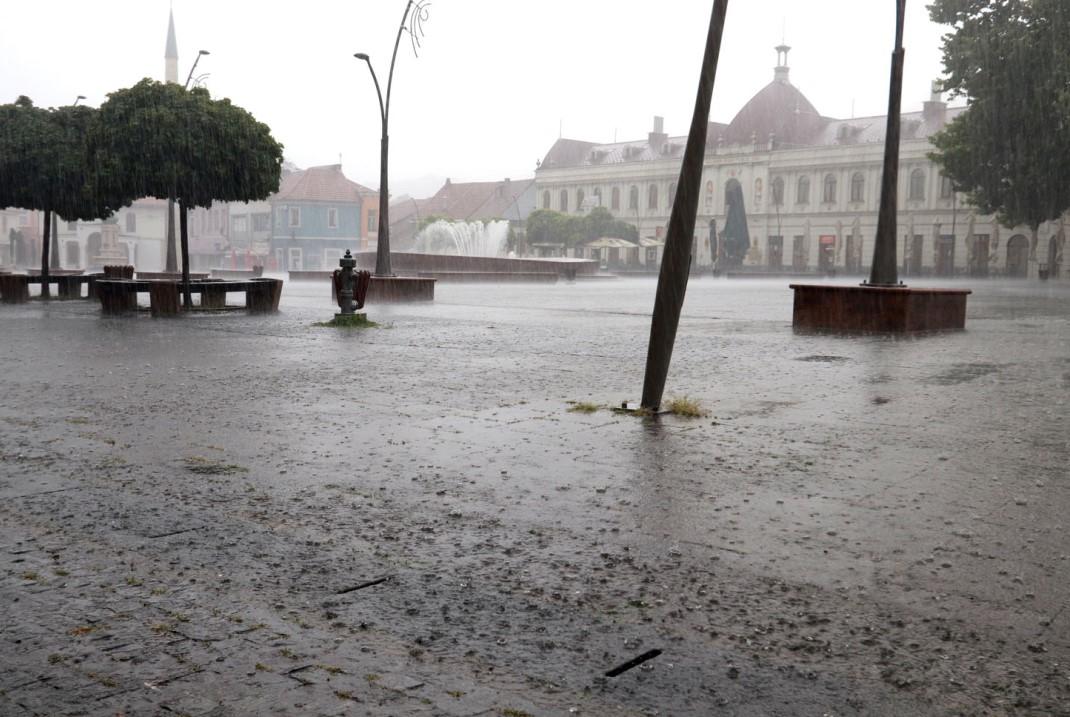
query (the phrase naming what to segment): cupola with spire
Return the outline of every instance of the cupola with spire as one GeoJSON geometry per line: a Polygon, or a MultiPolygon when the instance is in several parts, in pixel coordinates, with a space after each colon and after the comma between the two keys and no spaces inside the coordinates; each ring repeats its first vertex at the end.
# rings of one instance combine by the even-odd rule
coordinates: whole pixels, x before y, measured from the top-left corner
{"type": "Polygon", "coordinates": [[[790,83],[789,78],[788,54],[792,47],[782,44],[775,48],[777,55],[777,65],[774,72],[774,80],[777,82],[790,83]]]}

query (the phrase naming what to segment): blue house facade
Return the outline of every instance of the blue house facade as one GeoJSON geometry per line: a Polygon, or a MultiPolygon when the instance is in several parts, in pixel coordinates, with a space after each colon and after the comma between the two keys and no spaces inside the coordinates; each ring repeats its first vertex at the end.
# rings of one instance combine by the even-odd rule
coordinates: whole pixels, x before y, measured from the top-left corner
{"type": "Polygon", "coordinates": [[[374,192],[346,178],[342,172],[341,165],[325,165],[287,174],[282,180],[279,191],[268,199],[271,209],[271,247],[275,266],[280,270],[329,270],[338,267],[339,260],[347,249],[357,252],[362,246],[361,208],[365,198],[374,192]]]}

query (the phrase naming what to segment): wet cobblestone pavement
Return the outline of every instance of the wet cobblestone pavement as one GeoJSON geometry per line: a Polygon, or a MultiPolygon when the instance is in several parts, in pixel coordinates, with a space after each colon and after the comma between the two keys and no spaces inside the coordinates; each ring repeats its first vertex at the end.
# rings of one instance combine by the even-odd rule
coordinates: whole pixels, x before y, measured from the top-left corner
{"type": "Polygon", "coordinates": [[[697,398],[711,415],[696,419],[571,412],[571,401],[613,405],[640,394],[654,281],[630,280],[550,286],[442,286],[433,305],[368,307],[384,328],[345,332],[312,326],[333,313],[325,285],[288,284],[280,316],[204,315],[177,320],[105,319],[87,302],[0,306],[0,715],[940,715],[1070,715],[1070,540],[1064,520],[1070,508],[1070,287],[975,282],[965,332],[900,340],[792,334],[790,293],[783,283],[698,279],[690,286],[667,393],[697,398]],[[662,654],[615,678],[604,672],[651,649],[662,654]]]}

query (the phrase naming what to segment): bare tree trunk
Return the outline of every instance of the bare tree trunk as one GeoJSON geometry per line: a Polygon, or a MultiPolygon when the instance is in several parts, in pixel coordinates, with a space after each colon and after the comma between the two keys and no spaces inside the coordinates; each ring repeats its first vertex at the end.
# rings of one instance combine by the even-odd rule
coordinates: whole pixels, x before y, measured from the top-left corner
{"type": "Polygon", "coordinates": [[[167,202],[166,239],[166,248],[165,271],[172,273],[177,272],[176,240],[175,233],[174,220],[175,202],[173,198],[168,198],[167,202]]]}
{"type": "Polygon", "coordinates": [[[709,27],[692,122],[679,176],[677,197],[671,211],[667,238],[660,270],[651,327],[641,405],[645,409],[658,410],[662,398],[689,276],[692,244],[696,219],[710,109],[728,0],[715,0],[709,27]]]}
{"type": "Polygon", "coordinates": [[[184,307],[187,311],[192,309],[192,303],[190,286],[189,267],[188,234],[188,209],[185,202],[179,202],[179,209],[182,263],[182,275],[184,302],[184,307]]]}
{"type": "Polygon", "coordinates": [[[44,300],[50,298],[49,271],[50,242],[51,236],[51,227],[52,211],[47,208],[44,213],[44,221],[42,247],[41,270],[41,296],[44,300]]]}
{"type": "Polygon", "coordinates": [[[58,214],[53,211],[52,216],[51,232],[52,230],[51,246],[50,268],[57,269],[61,269],[60,258],[60,253],[58,241],[58,214]]]}

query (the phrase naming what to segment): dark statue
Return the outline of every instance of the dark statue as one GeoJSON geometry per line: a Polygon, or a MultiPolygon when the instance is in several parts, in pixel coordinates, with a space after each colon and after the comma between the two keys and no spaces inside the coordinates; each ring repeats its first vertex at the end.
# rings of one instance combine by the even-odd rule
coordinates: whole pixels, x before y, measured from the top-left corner
{"type": "Polygon", "coordinates": [[[726,187],[726,196],[727,214],[724,231],[721,235],[721,242],[723,254],[720,258],[726,267],[737,267],[742,265],[743,260],[750,247],[750,242],[744,203],[743,189],[739,181],[734,179],[729,181],[726,187]]]}

